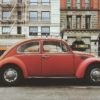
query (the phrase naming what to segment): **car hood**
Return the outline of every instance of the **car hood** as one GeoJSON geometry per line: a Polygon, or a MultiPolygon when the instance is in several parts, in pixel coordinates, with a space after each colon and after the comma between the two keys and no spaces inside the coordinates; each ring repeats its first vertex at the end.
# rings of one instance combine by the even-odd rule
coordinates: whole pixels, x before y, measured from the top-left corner
{"type": "Polygon", "coordinates": [[[89,57],[95,57],[95,55],[88,53],[85,52],[73,51],[75,55],[82,56],[84,56],[88,58],[89,57]]]}

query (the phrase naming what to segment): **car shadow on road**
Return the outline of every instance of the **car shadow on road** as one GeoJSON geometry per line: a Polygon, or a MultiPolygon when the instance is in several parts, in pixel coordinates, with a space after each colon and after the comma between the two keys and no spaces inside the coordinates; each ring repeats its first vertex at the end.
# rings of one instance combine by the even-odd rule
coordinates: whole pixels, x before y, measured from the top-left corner
{"type": "MultiPolygon", "coordinates": [[[[55,87],[60,86],[58,87],[62,86],[60,87],[65,86],[78,86],[76,87],[81,86],[93,86],[80,79],[24,79],[23,82],[22,82],[19,84],[15,86],[20,87],[53,87],[57,86],[55,87]]],[[[4,87],[6,86],[0,83],[0,87],[4,87]]]]}

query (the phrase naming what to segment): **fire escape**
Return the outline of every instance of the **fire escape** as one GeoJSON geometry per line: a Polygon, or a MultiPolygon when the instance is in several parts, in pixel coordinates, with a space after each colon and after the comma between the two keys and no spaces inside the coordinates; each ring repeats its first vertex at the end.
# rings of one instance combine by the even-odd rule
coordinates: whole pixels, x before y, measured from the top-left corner
{"type": "MultiPolygon", "coordinates": [[[[20,0],[9,0],[9,2],[2,2],[0,5],[2,12],[2,17],[0,21],[2,26],[6,26],[5,25],[10,27],[10,28],[9,32],[3,34],[5,34],[10,35],[14,27],[25,25],[26,15],[26,11],[27,13],[26,8],[27,0],[22,0],[24,1],[20,0]],[[5,15],[3,15],[3,12],[5,12],[5,15]],[[7,11],[8,13],[9,14],[6,13],[7,11]]],[[[17,29],[17,34],[19,34],[18,31],[17,29]]]]}

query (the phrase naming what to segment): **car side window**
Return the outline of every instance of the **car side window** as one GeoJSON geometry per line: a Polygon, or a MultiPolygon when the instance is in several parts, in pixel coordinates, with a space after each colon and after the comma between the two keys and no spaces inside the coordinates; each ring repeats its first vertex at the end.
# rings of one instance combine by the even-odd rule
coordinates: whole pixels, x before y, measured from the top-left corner
{"type": "Polygon", "coordinates": [[[17,50],[18,52],[23,53],[39,53],[40,50],[38,49],[40,49],[39,42],[29,42],[27,43],[26,43],[20,46],[17,50]]]}
{"type": "Polygon", "coordinates": [[[68,50],[67,46],[63,43],[58,41],[44,41],[43,46],[43,52],[48,53],[63,53],[68,51],[68,50]]]}

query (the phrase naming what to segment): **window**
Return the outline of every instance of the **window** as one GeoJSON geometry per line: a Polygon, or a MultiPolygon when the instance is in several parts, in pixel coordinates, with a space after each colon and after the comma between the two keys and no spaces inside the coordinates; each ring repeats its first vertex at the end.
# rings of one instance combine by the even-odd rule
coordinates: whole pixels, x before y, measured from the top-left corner
{"type": "Polygon", "coordinates": [[[72,29],[72,16],[67,16],[67,29],[72,29]]]}
{"type": "Polygon", "coordinates": [[[80,7],[81,4],[80,2],[82,2],[80,0],[76,0],[76,8],[79,9],[80,9],[81,5],[80,7]]]}
{"type": "Polygon", "coordinates": [[[2,18],[3,20],[7,20],[10,16],[10,12],[8,11],[3,11],[2,14],[2,18]]]}
{"type": "Polygon", "coordinates": [[[21,27],[17,27],[17,34],[21,34],[22,32],[22,28],[21,27]]]}
{"type": "Polygon", "coordinates": [[[22,3],[22,0],[18,0],[18,3],[22,3]]]}
{"type": "Polygon", "coordinates": [[[71,7],[71,0],[67,0],[67,8],[70,9],[71,7]]]}
{"type": "Polygon", "coordinates": [[[42,14],[42,20],[45,21],[50,21],[50,12],[48,11],[43,11],[42,14]]]}
{"type": "Polygon", "coordinates": [[[10,31],[10,27],[8,26],[3,26],[2,29],[2,34],[8,34],[10,31]]]}
{"type": "Polygon", "coordinates": [[[36,11],[30,11],[29,13],[29,17],[30,21],[36,21],[38,18],[38,12],[36,11]]]}
{"type": "Polygon", "coordinates": [[[30,5],[37,5],[38,4],[38,0],[31,0],[29,1],[30,5]]]}
{"type": "Polygon", "coordinates": [[[76,29],[81,29],[81,16],[76,16],[76,29]]]}
{"type": "Polygon", "coordinates": [[[18,47],[17,51],[21,53],[21,52],[24,53],[39,53],[40,45],[39,47],[39,42],[28,42],[30,43],[26,43],[22,45],[19,47],[18,47]]]}
{"type": "Polygon", "coordinates": [[[23,19],[22,18],[22,12],[20,11],[18,11],[17,14],[19,20],[23,19]]]}
{"type": "Polygon", "coordinates": [[[90,26],[91,16],[86,16],[85,19],[85,23],[86,29],[90,29],[90,26]]]}
{"type": "Polygon", "coordinates": [[[45,5],[49,5],[50,4],[50,0],[42,0],[42,4],[45,5]]]}
{"type": "Polygon", "coordinates": [[[42,32],[41,35],[50,35],[50,27],[42,27],[41,32],[42,32]]]}
{"type": "Polygon", "coordinates": [[[34,36],[38,35],[38,27],[36,26],[37,27],[33,26],[30,26],[29,29],[29,34],[30,36],[34,36]]]}
{"type": "Polygon", "coordinates": [[[10,0],[2,0],[3,3],[9,3],[10,0]]]}
{"type": "Polygon", "coordinates": [[[85,8],[88,9],[90,8],[90,0],[85,0],[85,8]]]}
{"type": "Polygon", "coordinates": [[[56,53],[67,52],[68,50],[66,45],[61,43],[62,42],[50,41],[45,41],[43,44],[43,51],[46,53],[56,53]]]}

